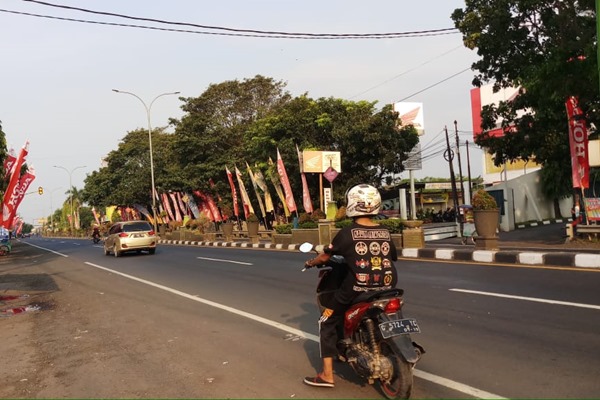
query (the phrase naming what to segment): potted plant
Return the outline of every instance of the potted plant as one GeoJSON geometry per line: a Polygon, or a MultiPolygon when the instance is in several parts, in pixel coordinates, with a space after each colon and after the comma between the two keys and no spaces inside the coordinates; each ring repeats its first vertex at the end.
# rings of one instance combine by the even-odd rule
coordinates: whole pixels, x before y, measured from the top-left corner
{"type": "Polygon", "coordinates": [[[246,221],[248,233],[249,238],[258,237],[259,224],[259,220],[257,216],[253,213],[250,213],[247,218],[246,221]]]}
{"type": "Polygon", "coordinates": [[[474,194],[472,198],[472,203],[474,220],[476,232],[479,237],[497,237],[497,229],[499,218],[499,209],[497,204],[495,198],[483,189],[479,189],[474,194]]]}

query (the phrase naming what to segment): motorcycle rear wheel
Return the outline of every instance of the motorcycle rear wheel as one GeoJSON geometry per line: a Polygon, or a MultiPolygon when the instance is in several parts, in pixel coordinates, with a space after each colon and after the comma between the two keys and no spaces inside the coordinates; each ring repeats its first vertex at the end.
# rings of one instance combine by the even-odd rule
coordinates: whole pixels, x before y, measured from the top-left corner
{"type": "Polygon", "coordinates": [[[402,399],[409,399],[411,395],[413,383],[413,365],[409,363],[401,356],[394,353],[387,343],[383,342],[381,345],[381,353],[390,360],[393,366],[393,374],[389,382],[379,381],[379,385],[382,392],[386,398],[391,400],[402,399]]]}

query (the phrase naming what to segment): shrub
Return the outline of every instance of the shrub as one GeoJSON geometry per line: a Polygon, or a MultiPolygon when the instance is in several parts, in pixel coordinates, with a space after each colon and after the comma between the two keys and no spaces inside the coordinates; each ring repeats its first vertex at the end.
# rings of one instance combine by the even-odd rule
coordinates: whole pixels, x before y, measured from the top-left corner
{"type": "Polygon", "coordinates": [[[310,214],[306,213],[300,213],[298,217],[298,223],[301,224],[311,221],[312,221],[312,218],[310,214]]]}
{"type": "Polygon", "coordinates": [[[337,211],[335,217],[335,221],[340,221],[346,219],[346,206],[341,206],[337,211]]]}
{"type": "Polygon", "coordinates": [[[291,224],[281,224],[279,225],[275,225],[274,227],[277,234],[291,234],[293,225],[291,224]]]}
{"type": "Polygon", "coordinates": [[[483,189],[478,189],[475,193],[472,198],[472,205],[474,210],[494,210],[498,208],[495,198],[488,193],[488,192],[483,189]]]}
{"type": "Polygon", "coordinates": [[[315,209],[317,210],[314,210],[311,217],[313,221],[317,222],[321,219],[326,219],[327,217],[325,213],[320,209],[315,209]]]}
{"type": "Polygon", "coordinates": [[[335,222],[335,227],[339,229],[352,225],[353,221],[352,219],[348,218],[344,219],[342,219],[335,222]]]}
{"type": "Polygon", "coordinates": [[[259,220],[257,216],[253,213],[250,213],[248,216],[246,221],[249,222],[258,222],[259,220]]]}
{"type": "Polygon", "coordinates": [[[398,219],[383,219],[377,221],[378,224],[385,227],[393,234],[401,233],[404,225],[403,226],[402,220],[398,219]]]}
{"type": "Polygon", "coordinates": [[[314,229],[318,227],[318,223],[314,221],[310,220],[303,222],[298,224],[300,229],[314,229]]]}

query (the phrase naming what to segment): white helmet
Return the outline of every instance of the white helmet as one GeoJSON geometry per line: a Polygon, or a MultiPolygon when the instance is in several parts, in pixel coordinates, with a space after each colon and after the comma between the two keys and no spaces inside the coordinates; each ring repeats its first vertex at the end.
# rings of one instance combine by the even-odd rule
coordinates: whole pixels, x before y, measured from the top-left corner
{"type": "Polygon", "coordinates": [[[351,218],[354,217],[376,215],[380,212],[381,204],[381,196],[378,190],[373,186],[365,184],[360,184],[353,187],[347,191],[346,196],[347,203],[346,210],[346,215],[351,218]]]}

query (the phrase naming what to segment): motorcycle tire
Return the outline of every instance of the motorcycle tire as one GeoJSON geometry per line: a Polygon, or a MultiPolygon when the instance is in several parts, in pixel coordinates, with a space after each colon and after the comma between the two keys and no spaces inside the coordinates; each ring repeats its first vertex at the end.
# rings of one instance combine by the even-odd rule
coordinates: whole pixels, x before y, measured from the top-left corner
{"type": "Polygon", "coordinates": [[[402,399],[409,399],[411,395],[413,383],[413,365],[405,360],[402,356],[395,353],[386,342],[381,342],[381,354],[389,359],[393,366],[393,375],[389,382],[379,381],[379,386],[383,394],[386,398],[391,400],[402,399]]]}
{"type": "Polygon", "coordinates": [[[10,251],[8,247],[4,245],[0,246],[0,256],[2,256],[7,255],[10,251]]]}

